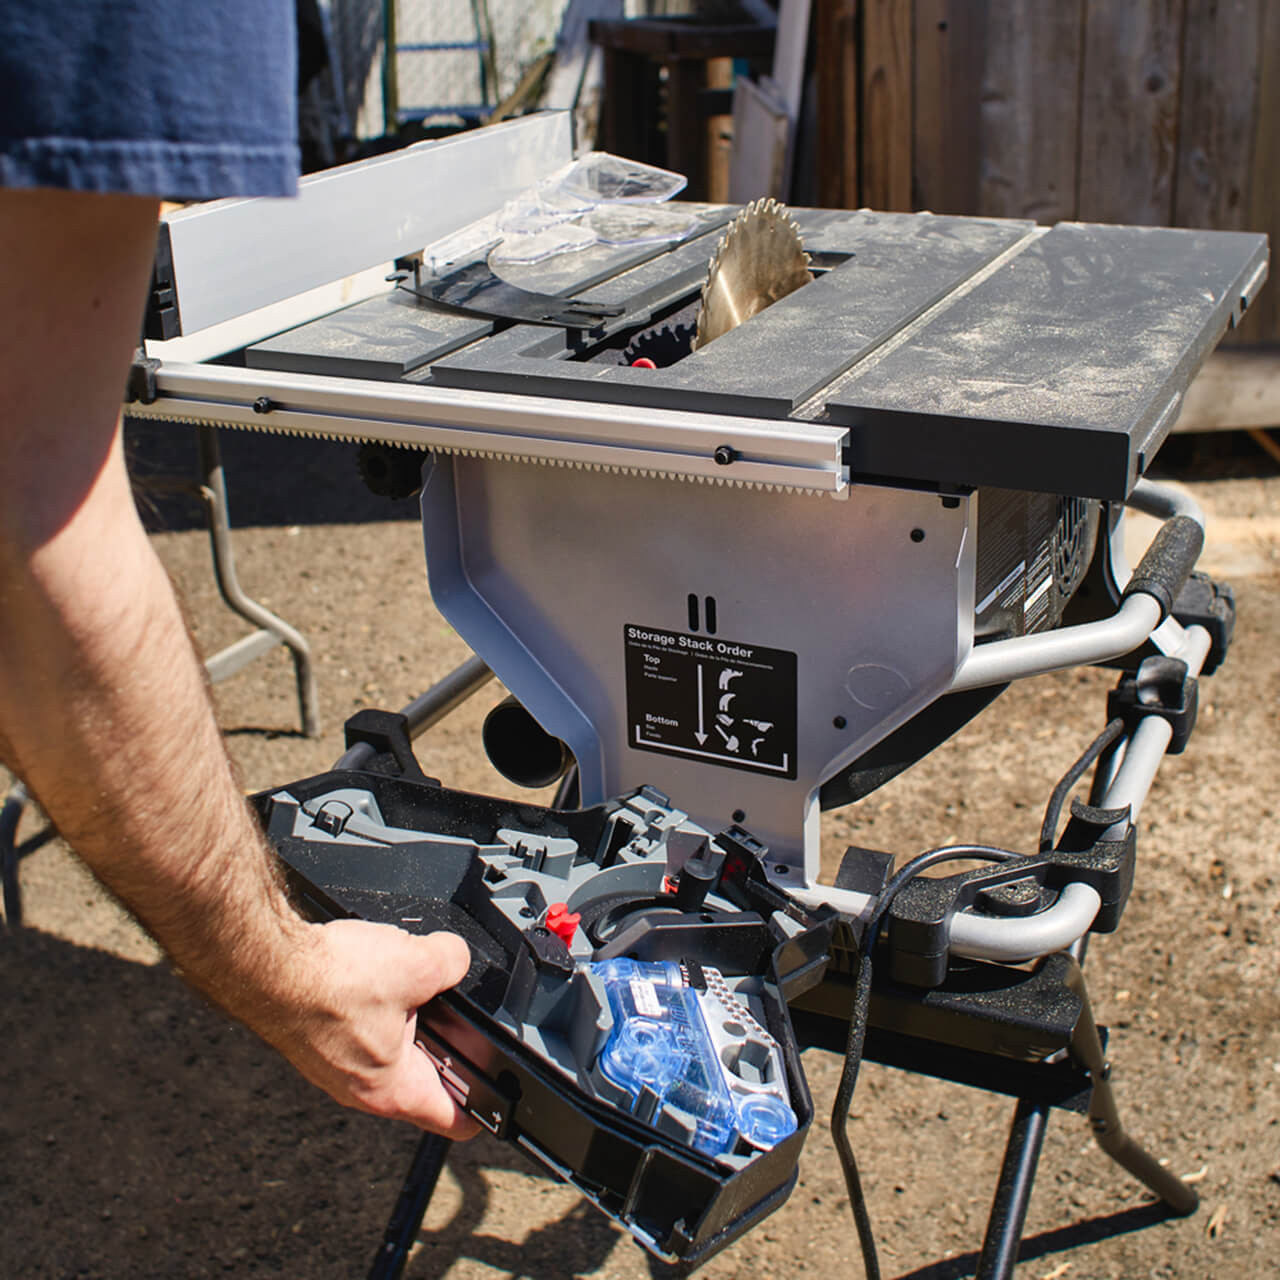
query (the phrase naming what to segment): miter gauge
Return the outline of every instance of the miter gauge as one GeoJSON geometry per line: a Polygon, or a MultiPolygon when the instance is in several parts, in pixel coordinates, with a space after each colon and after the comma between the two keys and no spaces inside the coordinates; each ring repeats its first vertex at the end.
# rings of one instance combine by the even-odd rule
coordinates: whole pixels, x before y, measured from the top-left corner
{"type": "Polygon", "coordinates": [[[813,279],[809,256],[804,250],[797,226],[784,205],[769,197],[751,202],[730,225],[710,263],[709,274],[702,291],[693,350],[697,350],[813,279]]]}

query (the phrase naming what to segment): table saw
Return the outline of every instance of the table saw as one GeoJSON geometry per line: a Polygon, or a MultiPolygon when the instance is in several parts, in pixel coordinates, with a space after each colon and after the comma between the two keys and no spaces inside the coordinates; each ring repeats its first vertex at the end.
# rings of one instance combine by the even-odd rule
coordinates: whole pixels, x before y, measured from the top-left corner
{"type": "MultiPolygon", "coordinates": [[[[468,979],[422,1011],[420,1039],[458,1099],[484,1124],[578,1187],[660,1257],[699,1262],[785,1200],[813,1112],[798,1051],[819,1044],[847,1055],[834,1131],[848,1173],[847,1104],[861,1053],[1016,1095],[1021,1107],[979,1273],[1010,1275],[1046,1112],[1054,1105],[1088,1111],[1103,1147],[1180,1212],[1196,1197],[1122,1133],[1080,971],[1086,934],[1116,928],[1133,878],[1137,817],[1165,750],[1182,750],[1194,724],[1196,680],[1225,657],[1234,613],[1229,589],[1192,573],[1204,533],[1194,503],[1144,478],[1200,365],[1266,280],[1266,237],[1236,233],[856,211],[664,204],[661,212],[596,186],[589,213],[558,209],[550,254],[503,252],[493,219],[574,170],[569,118],[550,112],[306,178],[298,201],[218,201],[167,218],[127,413],[171,422],[327,436],[362,442],[365,478],[389,492],[420,491],[427,577],[435,604],[478,656],[470,675],[400,713],[363,713],[348,724],[348,750],[331,774],[274,787],[255,803],[308,911],[462,932],[474,954],[468,979]],[[895,872],[892,856],[850,849],[833,884],[821,883],[820,811],[858,801],[944,740],[1015,679],[1093,662],[1122,668],[1100,735],[1051,799],[1039,848],[1023,853],[978,845],[935,851],[895,872]],[[551,807],[461,794],[420,775],[409,739],[492,670],[513,695],[485,729],[489,756],[518,784],[562,783],[551,807]],[[710,286],[746,226],[803,274],[707,336],[710,286]],[[1126,505],[1163,518],[1160,534],[1135,570],[1122,550],[1126,505]],[[1092,788],[1057,829],[1072,787],[1092,764],[1092,788]],[[918,871],[963,858],[970,869],[938,879],[918,871]]],[[[404,1263],[391,1236],[378,1275],[404,1263]]]]}

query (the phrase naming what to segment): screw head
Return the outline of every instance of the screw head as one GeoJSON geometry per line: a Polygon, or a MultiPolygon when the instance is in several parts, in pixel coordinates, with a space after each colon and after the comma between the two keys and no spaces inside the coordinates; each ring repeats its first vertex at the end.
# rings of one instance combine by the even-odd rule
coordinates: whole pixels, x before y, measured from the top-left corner
{"type": "Polygon", "coordinates": [[[732,446],[726,445],[721,445],[714,450],[713,458],[717,465],[726,466],[731,464],[738,456],[737,452],[732,446]]]}
{"type": "Polygon", "coordinates": [[[918,543],[924,541],[926,536],[925,532],[922,528],[916,527],[911,530],[910,535],[911,542],[918,543]]]}

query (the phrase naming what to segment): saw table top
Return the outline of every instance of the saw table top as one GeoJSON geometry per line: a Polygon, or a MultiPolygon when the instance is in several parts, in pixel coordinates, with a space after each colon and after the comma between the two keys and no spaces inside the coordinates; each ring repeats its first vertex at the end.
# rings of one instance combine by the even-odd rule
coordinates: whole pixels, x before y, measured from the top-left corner
{"type": "Polygon", "coordinates": [[[1126,496],[1169,431],[1189,382],[1227,328],[1237,320],[1266,277],[1267,239],[1254,234],[1076,224],[1042,228],[1020,221],[858,211],[794,210],[818,277],[702,349],[655,370],[587,359],[599,342],[660,318],[696,297],[729,210],[699,206],[700,226],[674,249],[595,247],[502,273],[522,288],[626,308],[594,333],[461,314],[395,291],[251,345],[244,355],[250,367],[653,408],[720,413],[774,421],[779,432],[819,421],[848,428],[852,476],[944,486],[991,485],[1114,499],[1126,496]]]}

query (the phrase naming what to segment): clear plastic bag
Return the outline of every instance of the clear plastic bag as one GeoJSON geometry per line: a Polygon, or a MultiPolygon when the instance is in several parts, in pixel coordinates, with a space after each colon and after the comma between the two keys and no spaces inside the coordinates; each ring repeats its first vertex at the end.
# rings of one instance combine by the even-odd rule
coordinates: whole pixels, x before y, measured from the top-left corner
{"type": "Polygon", "coordinates": [[[489,251],[488,261],[495,269],[503,264],[520,265],[535,263],[566,253],[583,250],[597,243],[597,237],[594,231],[569,220],[545,226],[541,229],[506,233],[498,244],[489,251]]]}
{"type": "Polygon", "coordinates": [[[581,219],[583,225],[590,229],[600,243],[617,246],[670,242],[682,239],[698,225],[698,218],[694,213],[671,208],[664,205],[623,204],[619,205],[603,205],[593,209],[581,219]]]}
{"type": "Polygon", "coordinates": [[[559,187],[569,193],[595,203],[636,202],[660,202],[670,199],[686,187],[688,178],[676,173],[597,150],[579,157],[558,180],[559,187]]]}
{"type": "Polygon", "coordinates": [[[491,267],[528,265],[600,244],[611,247],[678,242],[695,229],[699,220],[694,212],[663,207],[665,202],[684,188],[688,180],[679,174],[603,152],[590,152],[505,204],[501,209],[427,248],[426,266],[439,275],[486,256],[491,267]]]}

